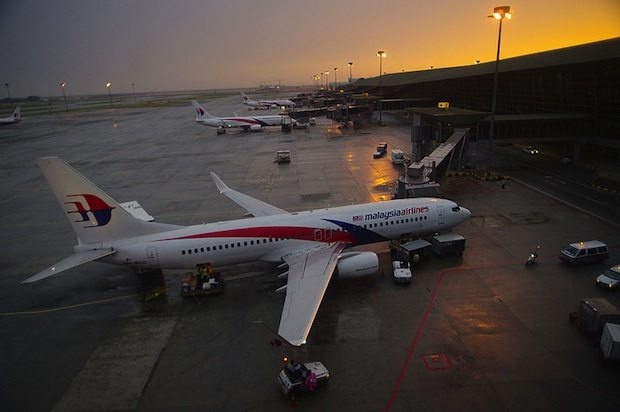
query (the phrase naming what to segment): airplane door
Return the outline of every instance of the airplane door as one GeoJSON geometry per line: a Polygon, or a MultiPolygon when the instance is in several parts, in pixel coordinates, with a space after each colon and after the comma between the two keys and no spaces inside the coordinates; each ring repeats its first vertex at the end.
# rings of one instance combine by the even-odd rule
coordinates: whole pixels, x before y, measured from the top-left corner
{"type": "Polygon", "coordinates": [[[445,222],[445,216],[444,207],[442,206],[438,206],[438,225],[443,225],[445,222]]]}
{"type": "Polygon", "coordinates": [[[314,232],[314,240],[317,241],[322,241],[322,231],[319,229],[315,229],[314,232]]]}
{"type": "Polygon", "coordinates": [[[155,247],[147,247],[147,261],[149,266],[158,266],[158,256],[157,251],[155,247]]]}

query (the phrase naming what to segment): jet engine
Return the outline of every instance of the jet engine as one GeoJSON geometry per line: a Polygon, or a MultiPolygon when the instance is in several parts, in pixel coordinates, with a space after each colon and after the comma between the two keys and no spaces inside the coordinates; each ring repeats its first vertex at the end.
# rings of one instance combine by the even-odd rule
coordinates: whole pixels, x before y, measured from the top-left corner
{"type": "Polygon", "coordinates": [[[337,276],[340,278],[354,278],[366,276],[377,273],[379,269],[378,256],[372,252],[348,252],[340,255],[337,265],[337,276]]]}
{"type": "Polygon", "coordinates": [[[262,126],[259,124],[253,124],[248,128],[252,131],[258,131],[262,129],[262,126]]]}

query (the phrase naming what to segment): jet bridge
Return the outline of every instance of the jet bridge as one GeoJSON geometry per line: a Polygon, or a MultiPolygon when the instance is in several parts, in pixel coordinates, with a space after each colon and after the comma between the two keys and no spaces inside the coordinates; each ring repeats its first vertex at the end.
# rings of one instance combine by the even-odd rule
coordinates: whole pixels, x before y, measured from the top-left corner
{"type": "Polygon", "coordinates": [[[403,175],[399,177],[398,184],[397,198],[406,198],[426,196],[440,196],[440,185],[436,182],[456,163],[460,167],[463,151],[469,131],[469,129],[454,129],[453,133],[445,142],[438,145],[433,152],[419,161],[415,161],[405,168],[403,175]]]}

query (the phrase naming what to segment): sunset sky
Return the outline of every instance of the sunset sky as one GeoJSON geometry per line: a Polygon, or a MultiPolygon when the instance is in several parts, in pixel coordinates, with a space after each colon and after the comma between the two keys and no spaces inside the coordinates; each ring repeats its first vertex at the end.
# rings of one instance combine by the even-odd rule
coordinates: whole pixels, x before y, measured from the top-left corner
{"type": "Polygon", "coordinates": [[[338,66],[338,83],[348,80],[350,60],[354,78],[377,76],[380,69],[376,50],[386,50],[382,68],[387,73],[472,64],[475,60],[494,61],[497,41],[498,22],[488,17],[494,6],[511,5],[514,19],[505,22],[502,35],[502,57],[512,57],[620,36],[620,0],[560,1],[523,0],[500,3],[477,0],[464,1],[362,0],[220,0],[125,0],[94,1],[90,0],[1,0],[0,5],[0,97],[6,97],[5,83],[9,83],[12,97],[60,95],[59,83],[65,81],[69,95],[106,93],[105,82],[112,82],[112,93],[131,92],[131,82],[139,92],[240,87],[253,88],[265,83],[286,85],[313,84],[313,74],[330,71],[330,82],[334,82],[333,69],[338,66]]]}

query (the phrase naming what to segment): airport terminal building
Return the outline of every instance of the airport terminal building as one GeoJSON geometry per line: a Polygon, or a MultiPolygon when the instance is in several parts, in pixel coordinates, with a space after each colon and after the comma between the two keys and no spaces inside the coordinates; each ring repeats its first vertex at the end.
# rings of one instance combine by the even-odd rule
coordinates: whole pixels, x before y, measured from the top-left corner
{"type": "MultiPolygon", "coordinates": [[[[563,154],[581,161],[620,166],[620,37],[593,43],[500,60],[494,135],[497,143],[521,141],[527,143],[557,142],[563,154]]],[[[436,106],[438,102],[448,102],[451,108],[463,109],[488,114],[475,117],[471,124],[477,138],[486,139],[489,133],[495,61],[473,65],[389,74],[384,74],[381,79],[384,110],[398,109],[416,110],[401,106],[403,102],[420,101],[420,107],[436,106]]],[[[359,79],[350,85],[350,90],[358,96],[379,96],[380,78],[359,79]]]]}

